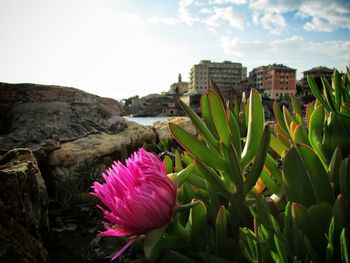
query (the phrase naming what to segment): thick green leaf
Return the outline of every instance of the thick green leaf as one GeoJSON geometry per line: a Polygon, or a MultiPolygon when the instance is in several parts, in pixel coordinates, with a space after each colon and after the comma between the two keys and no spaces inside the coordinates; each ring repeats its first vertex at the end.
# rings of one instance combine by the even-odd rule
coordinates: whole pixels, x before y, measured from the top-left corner
{"type": "Polygon", "coordinates": [[[304,240],[305,246],[309,256],[310,256],[311,260],[311,262],[321,262],[321,260],[319,256],[312,246],[312,245],[308,237],[306,236],[304,236],[304,240]]]}
{"type": "Polygon", "coordinates": [[[242,149],[241,142],[240,129],[239,124],[236,118],[232,112],[233,111],[229,111],[229,122],[231,133],[231,140],[233,144],[237,154],[240,159],[241,156],[242,149]]]}
{"type": "Polygon", "coordinates": [[[234,98],[234,113],[236,118],[238,119],[241,109],[240,108],[240,103],[238,99],[238,96],[235,95],[234,98]]]}
{"type": "Polygon", "coordinates": [[[207,94],[202,94],[200,100],[200,106],[202,115],[205,123],[208,128],[212,134],[216,139],[219,139],[219,137],[216,131],[214,123],[212,116],[208,98],[207,94]]]}
{"type": "Polygon", "coordinates": [[[339,181],[340,191],[344,197],[345,200],[347,200],[347,204],[349,208],[350,206],[350,158],[347,158],[343,160],[340,166],[339,181]]]}
{"type": "Polygon", "coordinates": [[[182,128],[172,123],[169,123],[169,128],[173,136],[181,145],[185,149],[190,153],[196,158],[207,164],[212,167],[218,170],[223,171],[227,170],[225,161],[221,158],[219,153],[213,149],[209,149],[206,145],[199,141],[192,135],[190,134],[182,128]]]}
{"type": "Polygon", "coordinates": [[[295,148],[291,148],[286,155],[283,164],[283,179],[285,187],[287,199],[289,201],[296,202],[302,204],[307,207],[317,203],[314,194],[312,190],[312,186],[306,169],[295,148]]]}
{"type": "Polygon", "coordinates": [[[188,227],[189,229],[189,234],[188,238],[189,242],[193,242],[198,235],[200,235],[203,230],[205,230],[204,227],[206,223],[207,217],[207,213],[205,205],[202,201],[199,201],[199,204],[192,208],[191,208],[186,228],[188,227]]]}
{"type": "Polygon", "coordinates": [[[202,121],[199,117],[190,107],[180,100],[179,101],[180,105],[189,117],[191,119],[192,123],[198,132],[201,134],[208,144],[210,144],[213,148],[218,150],[219,148],[218,142],[214,136],[202,121]]]}
{"type": "Polygon", "coordinates": [[[276,101],[274,101],[273,106],[273,110],[276,120],[276,121],[284,132],[287,133],[288,133],[288,130],[285,122],[284,119],[282,111],[281,111],[279,103],[276,101]]]}
{"type": "Polygon", "coordinates": [[[292,214],[293,218],[295,221],[298,229],[300,229],[308,238],[311,242],[314,248],[318,251],[322,251],[322,249],[325,245],[324,232],[319,233],[314,225],[318,222],[314,222],[310,215],[305,207],[299,204],[293,202],[292,207],[292,214]]]}
{"type": "Polygon", "coordinates": [[[278,262],[285,263],[287,263],[288,262],[286,252],[285,245],[283,241],[276,235],[274,235],[274,242],[278,255],[278,262]]]}
{"type": "Polygon", "coordinates": [[[228,145],[222,144],[222,151],[224,155],[225,161],[227,162],[228,166],[228,181],[227,185],[231,185],[233,182],[236,192],[242,197],[244,196],[243,183],[243,178],[237,153],[233,145],[228,145]]]}
{"type": "Polygon", "coordinates": [[[347,237],[346,230],[344,227],[343,229],[340,236],[340,246],[342,262],[345,263],[350,263],[350,248],[349,241],[347,237]]]}
{"type": "Polygon", "coordinates": [[[309,103],[308,104],[306,108],[306,116],[307,126],[309,129],[310,123],[311,114],[313,113],[315,106],[315,101],[313,101],[309,103]]]}
{"type": "Polygon", "coordinates": [[[330,181],[333,185],[333,188],[335,193],[339,193],[340,189],[339,182],[339,175],[340,167],[342,160],[342,155],[341,151],[339,147],[338,146],[335,150],[330,163],[329,168],[329,177],[330,181]]]}
{"type": "Polygon", "coordinates": [[[327,174],[322,164],[317,156],[314,152],[309,146],[305,145],[296,145],[297,149],[300,155],[303,162],[305,169],[306,167],[308,177],[312,187],[309,191],[313,191],[317,203],[326,202],[333,203],[335,197],[327,174]]]}
{"type": "Polygon", "coordinates": [[[225,102],[225,100],[219,88],[216,83],[213,79],[210,79],[210,86],[213,91],[215,91],[215,92],[219,97],[222,102],[225,102]]]}
{"type": "Polygon", "coordinates": [[[313,78],[309,75],[307,75],[307,81],[311,90],[313,94],[322,104],[327,110],[331,111],[331,110],[328,104],[324,98],[323,97],[321,93],[319,88],[318,88],[316,83],[313,78]]]}
{"type": "Polygon", "coordinates": [[[264,169],[261,174],[260,177],[261,179],[269,190],[275,194],[279,196],[281,192],[282,189],[281,186],[276,183],[272,178],[268,172],[264,169]]]}
{"type": "Polygon", "coordinates": [[[231,194],[232,189],[231,189],[227,186],[226,186],[221,178],[216,172],[199,161],[195,161],[195,163],[194,164],[201,176],[207,180],[216,190],[219,193],[225,197],[228,198],[232,193],[231,194]]]}
{"type": "Polygon", "coordinates": [[[244,148],[242,152],[241,167],[244,169],[252,160],[255,156],[263,133],[265,120],[264,116],[264,112],[260,95],[255,89],[251,89],[249,100],[249,111],[248,126],[248,130],[245,144],[244,148]]]}
{"type": "Polygon", "coordinates": [[[271,133],[270,146],[280,157],[284,157],[285,153],[286,152],[288,148],[279,140],[272,134],[271,133]]]}
{"type": "Polygon", "coordinates": [[[344,200],[344,197],[340,194],[335,202],[332,209],[332,214],[334,218],[334,234],[337,238],[339,237],[341,232],[344,227],[350,227],[350,220],[349,216],[350,212],[346,204],[346,200],[344,200]]]}
{"type": "Polygon", "coordinates": [[[311,206],[308,210],[308,212],[313,220],[315,229],[316,229],[316,233],[319,233],[323,238],[323,233],[327,233],[328,231],[332,215],[332,207],[330,203],[323,202],[323,203],[311,206]]]}
{"type": "Polygon", "coordinates": [[[315,109],[311,116],[309,126],[309,140],[312,147],[320,158],[324,166],[327,167],[330,160],[325,154],[325,152],[323,142],[323,134],[322,134],[324,127],[324,118],[325,116],[324,107],[320,106],[316,108],[315,109]]]}
{"type": "Polygon", "coordinates": [[[334,219],[333,217],[329,226],[328,236],[327,234],[326,236],[328,243],[326,249],[326,262],[329,263],[333,262],[334,248],[333,239],[334,241],[334,219]]]}
{"type": "Polygon", "coordinates": [[[199,176],[195,175],[197,174],[192,173],[191,176],[189,176],[187,180],[188,182],[189,183],[195,187],[203,190],[206,189],[206,181],[199,176]]]}
{"type": "Polygon", "coordinates": [[[273,177],[278,183],[282,184],[283,180],[282,179],[282,174],[279,167],[278,166],[275,160],[268,154],[265,161],[265,167],[264,167],[273,177]]]}
{"type": "Polygon", "coordinates": [[[149,262],[155,262],[157,259],[159,255],[160,251],[161,240],[167,226],[165,226],[151,231],[147,233],[144,242],[144,252],[146,257],[149,262]]]}
{"type": "Polygon", "coordinates": [[[171,159],[168,155],[165,155],[164,160],[163,158],[163,162],[165,166],[166,170],[168,174],[173,172],[173,163],[171,159]]]}
{"type": "Polygon", "coordinates": [[[324,95],[328,103],[331,110],[335,112],[337,111],[336,105],[333,103],[335,103],[334,99],[332,86],[329,83],[326,78],[321,77],[321,79],[323,87],[324,95]]]}
{"type": "Polygon", "coordinates": [[[246,259],[250,262],[255,262],[255,263],[259,262],[258,240],[254,233],[249,229],[245,227],[239,229],[240,231],[240,240],[242,251],[246,259]]]}
{"type": "Polygon", "coordinates": [[[225,206],[221,205],[217,215],[215,226],[215,230],[216,250],[216,254],[220,256],[225,254],[225,250],[227,242],[227,224],[226,211],[225,206]]]}
{"type": "Polygon", "coordinates": [[[339,146],[342,150],[345,156],[350,154],[350,134],[348,134],[347,129],[350,129],[346,126],[350,126],[350,122],[348,123],[345,122],[345,118],[335,113],[331,112],[328,117],[325,126],[325,130],[323,138],[323,143],[326,155],[329,156],[329,162],[330,160],[335,148],[339,146]]]}
{"type": "Polygon", "coordinates": [[[286,148],[289,148],[290,146],[290,141],[289,134],[285,133],[277,123],[274,126],[274,131],[277,138],[286,148]]]}
{"type": "Polygon", "coordinates": [[[292,138],[295,144],[296,143],[310,145],[308,137],[308,135],[305,129],[302,125],[298,125],[294,130],[292,137],[292,138]]]}
{"type": "Polygon", "coordinates": [[[179,171],[183,170],[182,159],[181,161],[181,156],[178,150],[176,148],[175,153],[175,172],[181,172],[179,171]]]}
{"type": "Polygon", "coordinates": [[[283,235],[284,233],[284,239],[286,243],[286,247],[290,250],[286,252],[290,254],[296,254],[292,252],[296,251],[296,249],[293,240],[294,242],[294,233],[292,225],[293,223],[291,208],[291,202],[289,201],[286,206],[285,208],[284,215],[284,230],[283,235]]]}
{"type": "Polygon", "coordinates": [[[266,157],[270,142],[270,131],[268,126],[265,126],[265,128],[258,148],[256,154],[253,165],[244,183],[244,189],[246,194],[253,188],[260,175],[264,165],[266,157]]]}
{"type": "Polygon", "coordinates": [[[223,102],[223,101],[220,100],[219,95],[216,94],[213,90],[209,90],[208,93],[208,98],[212,116],[217,133],[219,136],[221,141],[222,141],[226,144],[228,144],[231,138],[231,133],[229,125],[228,118],[223,102]]]}
{"type": "Polygon", "coordinates": [[[295,96],[291,96],[291,100],[293,109],[293,113],[294,119],[300,126],[302,123],[302,113],[300,104],[298,100],[295,96]]]}
{"type": "Polygon", "coordinates": [[[291,137],[292,135],[292,131],[290,129],[290,124],[294,121],[293,118],[288,110],[284,105],[283,107],[283,115],[285,124],[287,127],[288,132],[291,137]]]}
{"type": "Polygon", "coordinates": [[[334,70],[334,73],[332,78],[332,82],[333,88],[335,92],[335,105],[338,113],[340,111],[341,101],[342,103],[341,92],[342,94],[341,88],[342,90],[341,82],[341,78],[339,72],[336,70],[334,70]]]}
{"type": "Polygon", "coordinates": [[[178,187],[181,187],[186,180],[190,177],[194,168],[194,166],[192,165],[188,166],[186,168],[179,172],[177,174],[178,187]]]}

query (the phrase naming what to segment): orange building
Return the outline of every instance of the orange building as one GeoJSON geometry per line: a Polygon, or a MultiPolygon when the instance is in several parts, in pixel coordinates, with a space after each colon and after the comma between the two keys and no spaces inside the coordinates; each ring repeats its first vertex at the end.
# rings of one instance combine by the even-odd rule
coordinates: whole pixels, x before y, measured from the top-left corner
{"type": "Polygon", "coordinates": [[[291,96],[296,94],[296,69],[293,69],[281,64],[271,64],[273,65],[263,66],[253,69],[251,73],[250,72],[250,77],[256,80],[256,87],[263,93],[263,97],[270,99],[280,99],[287,98],[291,96]],[[258,75],[255,77],[253,76],[258,75]]]}

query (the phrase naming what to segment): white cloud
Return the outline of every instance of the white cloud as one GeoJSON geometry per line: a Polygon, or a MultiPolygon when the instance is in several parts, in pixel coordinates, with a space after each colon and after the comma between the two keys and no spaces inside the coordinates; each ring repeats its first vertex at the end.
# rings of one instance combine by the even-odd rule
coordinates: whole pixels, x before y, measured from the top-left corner
{"type": "Polygon", "coordinates": [[[281,14],[277,13],[264,13],[266,14],[262,14],[260,17],[258,16],[257,24],[261,23],[264,28],[270,31],[271,34],[279,35],[283,32],[286,25],[285,19],[284,18],[281,14]]]}
{"type": "Polygon", "coordinates": [[[304,41],[302,37],[300,36],[292,36],[292,37],[284,39],[276,40],[272,41],[271,44],[270,44],[273,49],[284,49],[293,50],[298,49],[302,46],[304,41]]]}
{"type": "Polygon", "coordinates": [[[265,53],[265,55],[272,57],[276,57],[276,54],[297,54],[301,56],[306,53],[309,55],[318,55],[325,56],[330,59],[336,61],[346,64],[348,64],[350,60],[350,40],[327,41],[321,42],[305,41],[301,36],[293,36],[289,38],[276,40],[269,43],[257,40],[255,41],[245,41],[241,40],[237,37],[221,37],[221,46],[226,54],[231,54],[239,57],[244,58],[256,55],[258,53],[265,53]]]}
{"type": "Polygon", "coordinates": [[[240,40],[238,37],[233,37],[233,38],[226,36],[220,38],[221,43],[221,47],[223,48],[224,53],[234,55],[241,58],[248,56],[246,55],[260,52],[263,52],[269,49],[269,44],[266,43],[258,40],[254,41],[244,41],[240,40]]]}
{"type": "Polygon", "coordinates": [[[253,22],[257,25],[261,23],[264,28],[274,34],[278,34],[282,33],[286,26],[284,15],[289,12],[296,12],[296,17],[305,20],[304,29],[308,31],[318,31],[331,32],[338,28],[346,28],[350,29],[350,2],[343,2],[339,0],[293,0],[295,1],[287,0],[250,0],[249,7],[252,13],[253,22]]]}
{"type": "Polygon", "coordinates": [[[305,23],[304,28],[308,31],[319,31],[330,32],[338,28],[346,28],[350,29],[350,3],[341,3],[340,1],[314,0],[306,1],[301,4],[298,10],[297,15],[302,18],[312,20],[305,23]]]}
{"type": "Polygon", "coordinates": [[[350,42],[349,40],[341,41],[336,41],[332,40],[334,41],[316,42],[306,42],[303,48],[307,51],[309,52],[313,52],[323,54],[335,60],[337,60],[347,64],[350,62],[350,42]]]}
{"type": "Polygon", "coordinates": [[[230,4],[235,4],[239,5],[246,4],[247,2],[247,0],[209,0],[209,4],[215,5],[230,4]]]}
{"type": "Polygon", "coordinates": [[[230,28],[236,28],[242,30],[245,24],[245,19],[242,14],[236,11],[232,6],[228,6],[222,7],[222,4],[242,4],[246,3],[246,0],[216,0],[207,2],[190,0],[180,0],[178,6],[177,14],[173,17],[167,17],[155,16],[151,17],[150,21],[151,23],[173,25],[177,24],[181,22],[186,24],[190,26],[196,23],[204,24],[209,30],[214,31],[218,28],[227,26],[228,24],[230,28]]]}
{"type": "Polygon", "coordinates": [[[187,25],[191,25],[199,20],[199,19],[196,15],[192,14],[189,10],[189,6],[195,1],[192,0],[180,0],[179,4],[178,15],[179,20],[187,24],[187,25]]]}
{"type": "Polygon", "coordinates": [[[214,13],[206,19],[205,18],[204,23],[210,28],[217,28],[221,26],[226,22],[228,23],[230,27],[235,28],[239,28],[237,29],[243,30],[245,21],[243,16],[232,8],[233,7],[228,7],[222,8],[214,7],[212,12],[214,13]]]}

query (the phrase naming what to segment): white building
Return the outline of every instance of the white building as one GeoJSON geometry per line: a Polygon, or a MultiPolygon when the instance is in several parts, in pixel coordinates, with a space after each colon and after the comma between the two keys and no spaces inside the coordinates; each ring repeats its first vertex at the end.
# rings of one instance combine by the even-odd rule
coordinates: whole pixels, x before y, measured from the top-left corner
{"type": "Polygon", "coordinates": [[[216,62],[212,62],[209,60],[203,60],[198,64],[194,65],[191,70],[190,75],[189,93],[194,93],[201,94],[207,90],[209,86],[210,78],[216,82],[220,89],[224,90],[235,89],[239,85],[240,81],[246,77],[247,73],[247,67],[242,67],[242,63],[230,62],[232,61],[216,62]]]}

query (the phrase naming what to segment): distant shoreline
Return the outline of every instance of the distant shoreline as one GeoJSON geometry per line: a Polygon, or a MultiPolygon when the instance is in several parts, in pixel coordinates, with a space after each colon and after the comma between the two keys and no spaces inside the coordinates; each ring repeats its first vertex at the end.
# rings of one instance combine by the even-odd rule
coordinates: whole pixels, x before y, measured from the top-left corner
{"type": "Polygon", "coordinates": [[[164,121],[169,119],[171,117],[166,116],[150,117],[138,117],[122,116],[129,121],[133,121],[139,124],[145,125],[152,126],[154,122],[159,121],[164,121]]]}

